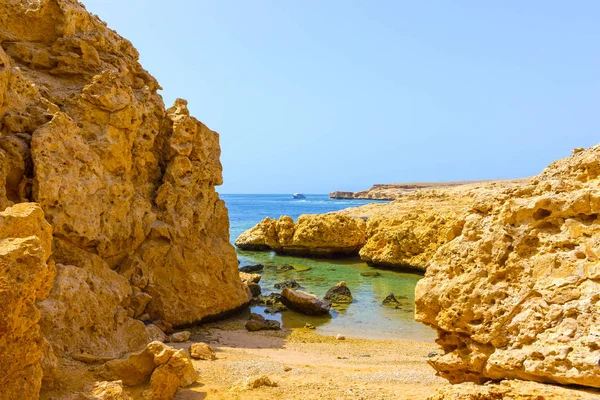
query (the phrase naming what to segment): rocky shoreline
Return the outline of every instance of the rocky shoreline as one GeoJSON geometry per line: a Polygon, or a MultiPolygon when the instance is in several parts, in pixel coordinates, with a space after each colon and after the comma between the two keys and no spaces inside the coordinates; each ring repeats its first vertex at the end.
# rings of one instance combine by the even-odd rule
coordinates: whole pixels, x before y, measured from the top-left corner
{"type": "Polygon", "coordinates": [[[357,192],[341,191],[335,191],[330,193],[329,197],[333,199],[339,199],[386,200],[395,200],[403,196],[414,192],[418,190],[434,188],[443,188],[474,184],[481,184],[496,181],[490,180],[484,180],[482,181],[462,181],[440,182],[419,182],[388,184],[375,184],[369,189],[357,192]]]}

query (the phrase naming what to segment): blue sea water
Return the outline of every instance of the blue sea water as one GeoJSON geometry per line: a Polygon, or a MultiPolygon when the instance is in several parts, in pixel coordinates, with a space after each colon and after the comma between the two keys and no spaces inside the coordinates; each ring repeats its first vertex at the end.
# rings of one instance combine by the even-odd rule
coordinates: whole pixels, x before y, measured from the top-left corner
{"type": "MultiPolygon", "coordinates": [[[[280,256],[272,252],[256,252],[242,251],[238,249],[238,258],[242,265],[265,264],[260,284],[263,294],[280,291],[274,288],[275,284],[287,279],[294,279],[301,285],[301,289],[322,297],[329,288],[341,281],[345,281],[352,292],[354,300],[351,304],[332,308],[331,317],[309,317],[290,311],[272,315],[264,313],[264,306],[253,307],[251,311],[260,313],[271,319],[277,319],[286,327],[301,327],[307,322],[317,327],[317,331],[326,334],[335,334],[339,333],[354,337],[377,338],[431,340],[435,339],[435,333],[428,327],[414,321],[414,288],[421,275],[373,269],[359,259],[318,259],[299,257],[280,256]],[[391,308],[380,304],[389,293],[394,293],[401,303],[401,309],[391,308]],[[381,275],[376,277],[365,277],[360,274],[367,271],[377,271],[381,275]],[[281,271],[276,267],[285,264],[295,266],[293,271],[281,271]]],[[[292,195],[271,194],[259,195],[237,194],[220,194],[229,211],[231,243],[240,235],[266,217],[277,218],[282,215],[288,215],[295,219],[302,214],[324,213],[362,205],[374,202],[370,200],[334,200],[325,195],[305,195],[306,199],[293,199],[292,195]]]]}

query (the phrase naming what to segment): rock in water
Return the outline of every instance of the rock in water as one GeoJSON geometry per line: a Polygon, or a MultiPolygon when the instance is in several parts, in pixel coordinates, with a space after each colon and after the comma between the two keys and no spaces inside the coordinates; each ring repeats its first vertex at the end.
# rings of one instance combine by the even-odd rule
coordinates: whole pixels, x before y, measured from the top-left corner
{"type": "Polygon", "coordinates": [[[361,276],[368,277],[377,277],[381,275],[379,272],[375,271],[368,271],[360,274],[361,276]]]}
{"type": "Polygon", "coordinates": [[[321,300],[315,295],[300,291],[293,290],[288,288],[284,288],[281,294],[281,301],[284,305],[293,310],[308,315],[323,315],[328,314],[331,307],[331,303],[325,300],[321,300]]]}
{"type": "Polygon", "coordinates": [[[342,281],[337,284],[328,290],[325,295],[324,299],[333,303],[352,303],[353,299],[350,289],[347,286],[346,282],[342,281]]]}
{"type": "Polygon", "coordinates": [[[498,380],[508,378],[587,386],[600,388],[600,307],[600,218],[600,144],[551,164],[540,174],[519,187],[477,196],[460,235],[437,250],[425,274],[416,287],[416,319],[438,329],[438,342],[446,354],[431,358],[430,362],[438,372],[452,382],[498,380]]]}
{"type": "Polygon", "coordinates": [[[257,264],[257,265],[244,266],[239,268],[239,271],[246,273],[250,273],[262,271],[264,268],[265,267],[261,264],[257,264]]]}
{"type": "Polygon", "coordinates": [[[394,293],[390,293],[382,302],[383,305],[392,306],[396,306],[400,305],[400,303],[395,296],[394,293]]]}
{"type": "Polygon", "coordinates": [[[277,283],[273,286],[277,289],[281,289],[286,288],[295,289],[300,288],[300,284],[295,280],[285,280],[285,281],[278,283],[277,283]]]}
{"type": "Polygon", "coordinates": [[[301,215],[296,224],[290,216],[283,216],[278,220],[267,218],[238,237],[235,243],[238,248],[249,250],[266,250],[271,249],[281,254],[321,256],[326,257],[356,255],[366,241],[364,220],[336,214],[324,214],[320,215],[301,215]]]}
{"type": "MultiPolygon", "coordinates": [[[[176,325],[188,324],[245,305],[250,298],[238,275],[235,250],[229,242],[227,209],[214,188],[222,183],[219,136],[189,114],[186,101],[179,99],[167,110],[158,91],[161,86],[139,63],[136,49],[75,0],[42,0],[31,2],[8,0],[0,3],[0,212],[16,203],[38,202],[53,227],[53,257],[58,269],[55,281],[49,275],[40,289],[30,285],[41,313],[39,327],[58,355],[84,352],[101,356],[117,356],[143,348],[149,339],[143,323],[132,318],[148,313],[151,320],[161,319],[176,325]]],[[[33,355],[27,358],[33,391],[38,376],[33,355]]],[[[37,324],[38,314],[32,308],[26,331],[37,324]]],[[[37,273],[41,274],[47,268],[44,257],[37,273]]],[[[30,397],[22,390],[18,396],[30,397]]]]}
{"type": "Polygon", "coordinates": [[[50,225],[45,221],[42,209],[36,204],[27,203],[13,206],[0,213],[0,399],[38,399],[44,371],[47,375],[53,374],[56,363],[51,346],[46,346],[39,329],[39,313],[36,302],[48,297],[56,271],[53,262],[48,260],[51,252],[52,231],[50,225]],[[47,351],[47,356],[42,358],[47,351]]]}
{"type": "Polygon", "coordinates": [[[277,330],[281,329],[280,323],[278,321],[265,319],[261,314],[251,313],[249,320],[246,322],[245,326],[248,331],[271,330],[277,330]]]}

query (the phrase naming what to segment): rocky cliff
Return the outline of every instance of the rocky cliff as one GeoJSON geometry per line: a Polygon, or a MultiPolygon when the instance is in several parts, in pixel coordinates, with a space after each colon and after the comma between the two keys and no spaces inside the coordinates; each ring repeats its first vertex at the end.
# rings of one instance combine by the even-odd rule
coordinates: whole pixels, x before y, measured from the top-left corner
{"type": "MultiPolygon", "coordinates": [[[[250,295],[238,276],[235,251],[229,242],[227,210],[213,188],[222,183],[219,136],[189,114],[185,100],[177,100],[171,108],[165,109],[156,80],[140,66],[136,49],[75,0],[42,0],[31,2],[8,0],[0,2],[0,211],[19,203],[37,202],[53,230],[52,266],[56,262],[56,278],[34,296],[39,302],[41,334],[49,340],[58,356],[82,352],[103,356],[116,356],[144,346],[148,340],[145,326],[138,318],[161,319],[175,325],[185,325],[247,304],[250,295]]],[[[49,246],[44,236],[44,252],[35,249],[36,265],[44,265],[49,246]]],[[[22,245],[32,248],[43,246],[33,240],[22,245]]],[[[27,296],[29,307],[33,307],[33,287],[27,296]]]]}
{"type": "Polygon", "coordinates": [[[600,268],[600,144],[554,163],[527,183],[489,196],[482,196],[470,207],[461,235],[439,248],[432,258],[424,279],[416,287],[416,318],[438,330],[438,342],[446,353],[432,358],[431,363],[441,375],[453,382],[494,380],[508,378],[596,387],[600,387],[600,268]]]}
{"type": "Polygon", "coordinates": [[[358,199],[381,200],[394,200],[406,195],[422,189],[452,187],[479,183],[492,182],[490,181],[451,181],[449,182],[419,182],[407,183],[385,184],[375,184],[370,189],[356,192],[342,191],[335,191],[330,193],[329,197],[333,199],[358,199]]]}

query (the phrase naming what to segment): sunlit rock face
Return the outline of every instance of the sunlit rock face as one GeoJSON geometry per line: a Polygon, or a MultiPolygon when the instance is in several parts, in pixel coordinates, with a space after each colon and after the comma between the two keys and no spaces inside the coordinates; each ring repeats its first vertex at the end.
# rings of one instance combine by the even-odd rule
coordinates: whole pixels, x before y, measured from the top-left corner
{"type": "Polygon", "coordinates": [[[45,221],[43,212],[37,204],[25,203],[7,209],[0,213],[0,399],[35,399],[41,389],[44,372],[49,378],[56,367],[55,363],[42,361],[46,352],[47,361],[54,357],[51,349],[45,349],[45,341],[41,334],[39,325],[40,313],[36,303],[48,296],[56,270],[50,258],[52,238],[51,226],[45,221]]]}
{"type": "Polygon", "coordinates": [[[245,232],[236,239],[235,246],[245,250],[273,250],[281,254],[304,255],[327,257],[344,256],[356,256],[366,240],[365,230],[367,224],[361,219],[332,213],[330,214],[311,214],[301,215],[295,223],[290,216],[281,216],[278,220],[267,218],[245,232]]]}
{"type": "Polygon", "coordinates": [[[446,353],[433,358],[430,364],[452,382],[513,378],[544,382],[600,387],[600,219],[600,145],[550,164],[543,172],[526,183],[493,196],[482,196],[474,203],[465,219],[461,235],[441,247],[434,255],[425,276],[416,287],[416,319],[432,326],[438,330],[438,342],[446,353]]]}
{"type": "Polygon", "coordinates": [[[141,312],[176,325],[188,324],[238,307],[248,302],[249,296],[238,275],[235,251],[229,242],[227,210],[214,188],[222,183],[219,136],[189,114],[186,101],[178,99],[171,108],[165,109],[156,80],[140,66],[136,49],[75,0],[43,0],[32,2],[9,0],[0,2],[0,211],[12,205],[25,202],[38,202],[53,230],[53,258],[57,265],[57,275],[47,299],[40,303],[42,331],[59,355],[82,351],[101,356],[115,356],[143,347],[148,339],[143,323],[134,319],[141,312]],[[142,311],[131,299],[140,292],[150,297],[142,311]]]}

